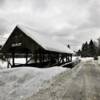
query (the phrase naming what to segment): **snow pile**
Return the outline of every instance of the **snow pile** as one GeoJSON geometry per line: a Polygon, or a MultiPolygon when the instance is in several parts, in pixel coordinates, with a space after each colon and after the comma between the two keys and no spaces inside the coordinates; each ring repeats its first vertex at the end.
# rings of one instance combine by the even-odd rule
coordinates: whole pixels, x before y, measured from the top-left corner
{"type": "Polygon", "coordinates": [[[73,56],[72,59],[73,63],[74,62],[79,59],[81,58],[78,56],[73,56]]]}
{"type": "Polygon", "coordinates": [[[93,61],[93,57],[82,57],[84,58],[80,58],[82,62],[91,61],[93,61]]]}
{"type": "Polygon", "coordinates": [[[0,60],[0,69],[8,68],[7,67],[7,62],[2,60],[0,60]]]}
{"type": "Polygon", "coordinates": [[[1,70],[0,73],[0,100],[21,100],[26,97],[31,96],[31,95],[36,93],[40,90],[38,89],[45,88],[47,84],[48,85],[46,82],[47,81],[51,79],[57,75],[69,69],[65,68],[54,66],[56,67],[49,68],[45,68],[41,69],[37,68],[27,67],[16,68],[10,69],[1,70]]]}

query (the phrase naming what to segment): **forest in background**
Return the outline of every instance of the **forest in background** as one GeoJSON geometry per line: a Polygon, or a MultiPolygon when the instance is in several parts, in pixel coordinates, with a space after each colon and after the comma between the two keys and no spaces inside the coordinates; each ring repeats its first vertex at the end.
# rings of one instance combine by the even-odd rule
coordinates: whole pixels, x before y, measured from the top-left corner
{"type": "Polygon", "coordinates": [[[96,41],[90,40],[88,43],[86,40],[86,42],[82,44],[82,46],[80,50],[78,50],[77,55],[84,57],[95,57],[100,56],[100,39],[99,37],[98,42],[94,42],[96,41]]]}

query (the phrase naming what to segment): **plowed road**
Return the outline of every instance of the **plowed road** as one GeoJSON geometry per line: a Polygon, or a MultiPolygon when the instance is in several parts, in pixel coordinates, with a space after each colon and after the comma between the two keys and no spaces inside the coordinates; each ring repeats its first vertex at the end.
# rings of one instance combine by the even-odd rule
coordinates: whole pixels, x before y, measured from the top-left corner
{"type": "Polygon", "coordinates": [[[55,78],[50,84],[49,86],[44,89],[41,89],[37,94],[33,95],[30,97],[24,100],[100,100],[100,66],[96,63],[98,62],[93,61],[89,61],[87,62],[82,62],[70,71],[69,72],[65,72],[56,77],[55,78]]]}

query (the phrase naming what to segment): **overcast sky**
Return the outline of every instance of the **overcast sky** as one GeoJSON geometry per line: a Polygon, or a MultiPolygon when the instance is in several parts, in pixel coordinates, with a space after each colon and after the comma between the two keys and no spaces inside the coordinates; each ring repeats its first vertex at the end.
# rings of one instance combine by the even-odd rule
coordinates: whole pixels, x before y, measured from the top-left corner
{"type": "Polygon", "coordinates": [[[54,39],[56,39],[61,42],[65,44],[70,44],[74,49],[79,48],[84,41],[91,39],[96,39],[100,37],[100,0],[0,0],[0,37],[2,42],[3,40],[2,36],[3,37],[5,37],[5,34],[9,34],[12,30],[17,24],[22,24],[30,26],[38,30],[42,33],[51,35],[54,39]]]}

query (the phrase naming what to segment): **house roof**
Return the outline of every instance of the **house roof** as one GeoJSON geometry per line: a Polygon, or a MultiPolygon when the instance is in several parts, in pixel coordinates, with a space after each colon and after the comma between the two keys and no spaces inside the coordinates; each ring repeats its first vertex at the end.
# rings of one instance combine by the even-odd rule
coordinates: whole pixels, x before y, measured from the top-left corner
{"type": "Polygon", "coordinates": [[[68,53],[72,54],[74,52],[70,49],[65,45],[64,45],[53,39],[49,36],[45,34],[38,32],[35,30],[29,27],[21,25],[17,25],[16,27],[19,28],[23,33],[24,31],[24,34],[31,38],[33,40],[37,43],[43,48],[48,51],[59,52],[64,53],[68,53]]]}

